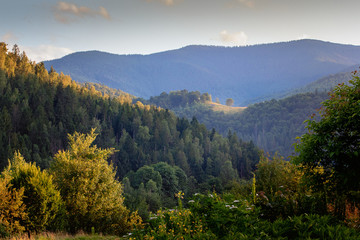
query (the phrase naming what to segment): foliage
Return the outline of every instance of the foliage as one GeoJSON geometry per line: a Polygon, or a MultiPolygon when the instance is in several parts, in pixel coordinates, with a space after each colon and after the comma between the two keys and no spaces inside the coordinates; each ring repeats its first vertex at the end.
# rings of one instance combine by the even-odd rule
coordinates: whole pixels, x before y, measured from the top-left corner
{"type": "Polygon", "coordinates": [[[314,214],[304,214],[304,215],[292,217],[283,220],[279,219],[272,223],[265,226],[263,231],[267,233],[270,239],[345,239],[358,239],[359,233],[355,230],[347,227],[330,216],[326,215],[322,216],[314,214]]]}
{"type": "Polygon", "coordinates": [[[9,181],[12,190],[23,189],[23,198],[22,200],[26,208],[25,210],[27,218],[19,222],[25,227],[27,231],[31,231],[40,232],[51,228],[57,216],[60,212],[62,205],[62,201],[60,195],[60,193],[53,182],[52,176],[47,171],[42,171],[33,163],[26,163],[20,152],[15,152],[13,159],[11,160],[7,169],[1,174],[10,180],[9,181]]]}
{"type": "Polygon", "coordinates": [[[18,189],[12,188],[11,184],[7,176],[1,176],[0,179],[0,238],[4,238],[9,236],[23,232],[26,228],[20,224],[25,221],[27,217],[26,211],[25,210],[25,206],[23,202],[23,197],[24,189],[22,188],[18,189]]]}
{"type": "Polygon", "coordinates": [[[172,109],[178,107],[183,107],[194,104],[199,103],[211,102],[211,95],[207,93],[202,94],[198,91],[189,91],[185,89],[184,90],[178,91],[171,91],[168,95],[165,91],[158,96],[150,97],[151,98],[147,101],[143,99],[138,99],[145,103],[159,106],[163,108],[172,109]]]}
{"type": "Polygon", "coordinates": [[[102,96],[106,98],[113,98],[117,99],[120,103],[128,103],[128,104],[132,103],[133,99],[135,99],[135,96],[133,96],[119,89],[117,89],[109,88],[109,87],[102,84],[86,82],[87,83],[80,84],[90,90],[90,92],[94,93],[98,96],[100,92],[102,96]]]}
{"type": "Polygon", "coordinates": [[[191,119],[195,116],[199,122],[203,123],[208,128],[214,128],[225,137],[230,129],[234,134],[235,132],[237,136],[246,141],[251,141],[265,151],[273,154],[277,152],[281,155],[287,157],[293,154],[294,150],[293,145],[296,141],[296,137],[305,133],[304,125],[303,121],[321,106],[321,102],[325,100],[329,95],[325,92],[319,92],[315,93],[305,93],[292,96],[279,100],[270,100],[248,106],[245,110],[239,112],[235,111],[229,112],[215,111],[211,105],[199,103],[186,106],[175,107],[170,109],[175,112],[177,116],[184,117],[191,119]]]}
{"type": "Polygon", "coordinates": [[[155,214],[151,216],[150,223],[145,227],[144,231],[135,231],[129,239],[195,239],[212,239],[216,236],[213,234],[204,227],[203,223],[199,217],[194,215],[189,209],[172,209],[168,210],[160,210],[155,214]]]}
{"type": "Polygon", "coordinates": [[[258,165],[257,164],[256,177],[257,205],[261,207],[262,214],[262,218],[273,221],[279,218],[285,219],[289,216],[300,215],[306,213],[327,214],[327,207],[324,201],[322,194],[308,190],[304,187],[301,181],[303,174],[297,166],[275,154],[270,160],[270,156],[263,156],[258,165]]]}
{"type": "Polygon", "coordinates": [[[309,185],[316,191],[322,192],[326,195],[328,202],[335,204],[335,213],[339,216],[343,217],[345,213],[346,201],[352,201],[359,206],[360,202],[359,194],[360,190],[360,180],[359,176],[360,166],[359,162],[360,146],[360,127],[359,123],[360,115],[360,80],[359,76],[354,75],[353,79],[348,82],[352,85],[348,85],[341,84],[333,90],[329,99],[323,102],[323,107],[319,112],[321,119],[319,120],[313,116],[311,119],[306,121],[308,132],[301,137],[299,142],[296,146],[296,151],[300,154],[294,158],[304,171],[309,185]]]}
{"type": "Polygon", "coordinates": [[[132,210],[138,210],[143,219],[147,219],[149,217],[148,212],[156,212],[161,207],[173,207],[176,203],[174,196],[178,191],[188,191],[188,180],[184,171],[180,168],[176,166],[172,166],[163,162],[162,162],[148,166],[146,165],[142,167],[135,172],[130,172],[125,179],[123,179],[124,186],[125,204],[132,210]]]}
{"type": "MultiPolygon", "coordinates": [[[[222,137],[215,131],[210,131],[195,119],[191,121],[177,117],[170,111],[139,103],[131,104],[126,101],[110,95],[101,93],[95,89],[97,85],[89,88],[80,86],[69,77],[52,69],[48,72],[43,65],[27,62],[31,67],[28,72],[21,71],[21,58],[26,63],[26,58],[11,52],[4,52],[3,55],[14,63],[14,74],[5,66],[0,72],[0,137],[0,168],[2,169],[7,165],[7,161],[16,150],[20,150],[24,157],[31,162],[35,162],[42,169],[49,167],[53,157],[59,150],[68,147],[67,135],[76,132],[89,132],[92,128],[96,128],[99,134],[95,141],[98,146],[104,148],[114,147],[117,151],[110,159],[116,169],[116,174],[121,180],[130,170],[135,172],[142,166],[165,162],[172,166],[177,165],[186,173],[187,178],[192,177],[192,192],[211,189],[214,184],[219,188],[220,182],[225,183],[230,180],[223,176],[225,172],[238,172],[231,175],[248,178],[259,159],[259,149],[253,144],[241,141],[236,135],[230,139],[222,137]]],[[[205,101],[211,96],[203,94],[199,98],[205,101]]]]}
{"type": "Polygon", "coordinates": [[[226,105],[228,106],[232,106],[234,104],[234,100],[232,98],[228,98],[227,100],[226,98],[226,105]]]}
{"type": "Polygon", "coordinates": [[[257,166],[256,175],[256,185],[257,191],[262,191],[269,197],[274,196],[276,192],[286,192],[290,195],[295,194],[300,188],[300,181],[302,174],[297,168],[297,167],[290,162],[285,160],[279,155],[275,154],[270,160],[270,156],[263,156],[257,166]]]}
{"type": "Polygon", "coordinates": [[[115,172],[112,166],[108,164],[107,159],[114,151],[114,149],[101,149],[96,146],[91,146],[96,137],[95,128],[88,134],[81,134],[76,132],[69,136],[70,145],[68,150],[60,151],[55,156],[51,171],[54,175],[54,179],[60,190],[66,206],[70,231],[74,233],[80,230],[90,232],[93,226],[97,232],[121,234],[129,230],[136,224],[139,219],[136,215],[131,215],[123,204],[122,187],[120,183],[115,178],[115,172]]]}
{"type": "Polygon", "coordinates": [[[252,205],[246,199],[235,199],[233,195],[224,195],[221,197],[214,193],[204,195],[200,194],[193,195],[194,199],[188,202],[189,209],[177,209],[161,210],[152,216],[148,225],[143,230],[136,230],[129,235],[129,239],[237,239],[358,239],[359,234],[356,230],[346,227],[343,223],[339,222],[333,217],[326,215],[322,216],[314,214],[303,214],[299,216],[291,216],[284,219],[279,218],[273,222],[261,219],[262,211],[252,205]]]}

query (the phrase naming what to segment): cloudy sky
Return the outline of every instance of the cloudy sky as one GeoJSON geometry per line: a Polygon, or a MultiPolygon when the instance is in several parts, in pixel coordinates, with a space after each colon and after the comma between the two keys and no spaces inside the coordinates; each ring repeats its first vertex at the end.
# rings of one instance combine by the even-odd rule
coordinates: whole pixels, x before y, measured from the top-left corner
{"type": "Polygon", "coordinates": [[[191,44],[234,46],[286,41],[307,38],[357,45],[360,45],[360,32],[358,25],[360,21],[358,15],[360,4],[360,0],[67,0],[63,1],[51,0],[1,0],[0,17],[0,41],[5,41],[10,49],[14,43],[18,44],[21,50],[25,50],[31,59],[37,61],[61,57],[74,51],[98,50],[121,54],[146,54],[178,48],[191,44]]]}

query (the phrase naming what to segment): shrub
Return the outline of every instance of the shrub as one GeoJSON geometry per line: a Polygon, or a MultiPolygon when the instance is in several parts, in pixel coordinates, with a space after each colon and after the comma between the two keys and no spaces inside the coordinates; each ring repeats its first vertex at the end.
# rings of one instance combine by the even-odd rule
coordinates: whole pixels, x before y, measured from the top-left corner
{"type": "Polygon", "coordinates": [[[141,220],[136,213],[132,214],[123,204],[122,187],[121,183],[116,180],[114,168],[108,164],[107,159],[114,151],[114,149],[101,149],[96,146],[91,146],[96,137],[94,128],[90,134],[81,134],[76,132],[69,136],[70,145],[68,150],[64,151],[60,151],[55,155],[54,162],[51,168],[56,183],[61,191],[61,195],[64,200],[68,216],[69,226],[70,233],[74,233],[81,230],[90,233],[93,226],[97,232],[120,235],[130,230],[133,226],[141,223],[141,220]]]}
{"type": "Polygon", "coordinates": [[[26,229],[19,223],[25,221],[27,215],[25,211],[25,206],[22,201],[24,189],[23,188],[19,189],[14,189],[12,188],[8,178],[5,176],[0,177],[0,238],[4,238],[10,235],[23,232],[26,229]]]}
{"type": "Polygon", "coordinates": [[[53,182],[52,176],[45,171],[41,171],[34,163],[26,163],[24,159],[19,152],[15,152],[14,156],[8,167],[3,173],[4,176],[9,178],[11,189],[23,189],[23,195],[24,193],[23,202],[26,207],[27,219],[21,219],[20,223],[25,226],[27,231],[32,231],[39,232],[48,229],[49,227],[55,219],[62,205],[62,201],[60,195],[60,193],[53,182]]]}

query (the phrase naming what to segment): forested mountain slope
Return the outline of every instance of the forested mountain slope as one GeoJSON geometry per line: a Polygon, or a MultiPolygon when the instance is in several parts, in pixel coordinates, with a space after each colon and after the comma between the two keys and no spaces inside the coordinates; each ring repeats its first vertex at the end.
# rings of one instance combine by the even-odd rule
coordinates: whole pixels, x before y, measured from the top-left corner
{"type": "Polygon", "coordinates": [[[153,97],[146,101],[142,100],[144,103],[151,104],[170,109],[176,113],[179,117],[185,117],[189,119],[195,117],[208,128],[214,128],[224,136],[227,136],[229,130],[241,138],[248,141],[252,141],[263,150],[267,152],[273,153],[277,152],[283,156],[288,157],[293,153],[294,147],[291,145],[296,142],[296,137],[305,133],[305,125],[302,123],[321,106],[321,102],[328,98],[327,92],[307,93],[298,94],[279,100],[271,100],[251,105],[244,109],[240,109],[228,107],[226,111],[214,110],[211,100],[211,96],[207,93],[193,92],[183,91],[175,91],[168,94],[164,93],[159,96],[153,97]]]}
{"type": "Polygon", "coordinates": [[[28,60],[25,53],[20,54],[16,48],[13,52],[8,52],[5,44],[1,43],[0,50],[0,170],[5,167],[13,153],[17,150],[29,161],[35,162],[44,169],[51,164],[53,155],[60,149],[64,149],[67,144],[67,135],[76,132],[89,132],[94,127],[99,135],[96,140],[96,144],[100,147],[113,147],[118,151],[110,159],[117,170],[117,176],[121,179],[131,171],[136,171],[143,166],[164,162],[172,166],[178,166],[177,174],[185,174],[185,185],[181,186],[183,191],[187,189],[189,183],[193,192],[200,189],[209,190],[216,183],[222,187],[234,179],[249,177],[260,157],[260,150],[252,143],[244,142],[234,135],[224,138],[214,130],[210,131],[195,119],[191,121],[177,117],[170,111],[151,106],[146,106],[140,103],[132,104],[117,98],[109,98],[92,88],[81,87],[68,76],[54,71],[48,72],[42,63],[36,64],[28,60]]]}
{"type": "Polygon", "coordinates": [[[299,40],[297,41],[241,47],[190,46],[175,50],[147,55],[117,55],[95,51],[74,53],[60,59],[44,62],[47,69],[53,66],[58,70],[71,75],[76,81],[101,83],[114,88],[120,89],[138,97],[147,98],[171,91],[185,89],[192,91],[207,92],[222,102],[227,98],[233,98],[237,106],[242,106],[252,102],[262,96],[268,95],[303,86],[327,75],[336,73],[356,64],[360,63],[360,47],[356,46],[336,44],[314,40],[299,40]]]}

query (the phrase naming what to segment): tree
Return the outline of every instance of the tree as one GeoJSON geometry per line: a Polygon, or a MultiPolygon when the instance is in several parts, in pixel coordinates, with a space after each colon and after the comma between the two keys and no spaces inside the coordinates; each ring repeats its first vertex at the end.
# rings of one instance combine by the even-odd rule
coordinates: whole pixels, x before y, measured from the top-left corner
{"type": "Polygon", "coordinates": [[[210,94],[208,93],[203,93],[200,97],[201,102],[205,103],[205,102],[209,101],[210,103],[212,100],[212,98],[210,94]]]}
{"type": "Polygon", "coordinates": [[[32,231],[39,232],[48,229],[51,225],[60,211],[62,204],[60,193],[53,182],[52,176],[47,171],[42,171],[33,163],[26,163],[20,152],[16,152],[8,167],[3,173],[4,176],[10,179],[11,189],[23,189],[24,193],[23,202],[26,207],[27,218],[21,222],[26,228],[28,232],[32,231]]]}
{"type": "Polygon", "coordinates": [[[330,98],[323,103],[323,107],[319,110],[320,119],[314,114],[311,119],[306,121],[308,132],[301,137],[299,143],[295,146],[299,156],[294,157],[294,161],[301,166],[304,171],[309,184],[314,190],[321,191],[328,197],[329,203],[335,204],[335,213],[339,216],[343,217],[345,212],[345,205],[350,200],[354,201],[358,206],[360,202],[360,162],[360,126],[359,122],[360,118],[360,80],[355,71],[352,81],[350,80],[350,86],[342,84],[338,85],[330,94],[330,98]]]}
{"type": "Polygon", "coordinates": [[[227,100],[226,98],[226,105],[228,106],[232,106],[234,104],[234,100],[232,98],[228,98],[227,100]]]}
{"type": "Polygon", "coordinates": [[[95,128],[88,134],[81,134],[76,132],[72,135],[68,136],[70,142],[68,150],[58,152],[55,156],[51,170],[55,177],[55,181],[59,187],[66,206],[70,230],[73,233],[80,230],[90,232],[94,226],[96,232],[108,233],[123,234],[139,221],[136,214],[130,216],[129,212],[123,204],[122,187],[121,183],[115,179],[115,172],[113,167],[108,164],[107,160],[110,155],[114,153],[114,149],[101,149],[96,146],[91,146],[96,137],[95,128]]]}
{"type": "Polygon", "coordinates": [[[25,206],[23,203],[23,196],[24,190],[23,188],[19,189],[12,189],[8,176],[0,176],[0,200],[1,198],[0,205],[0,238],[8,237],[13,234],[20,233],[26,229],[19,223],[25,221],[27,217],[25,210],[25,206]]]}

